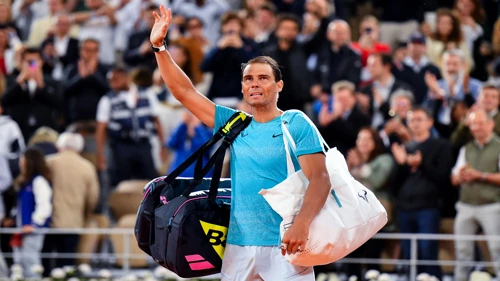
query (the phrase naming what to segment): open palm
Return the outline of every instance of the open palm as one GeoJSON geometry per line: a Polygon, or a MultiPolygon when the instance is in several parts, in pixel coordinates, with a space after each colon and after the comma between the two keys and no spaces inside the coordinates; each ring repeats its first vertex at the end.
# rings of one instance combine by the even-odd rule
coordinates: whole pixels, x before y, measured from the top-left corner
{"type": "Polygon", "coordinates": [[[155,18],[155,22],[151,32],[150,39],[152,45],[158,47],[162,46],[168,30],[170,23],[172,19],[172,14],[170,8],[167,10],[164,5],[160,5],[160,15],[153,11],[153,14],[155,18]]]}

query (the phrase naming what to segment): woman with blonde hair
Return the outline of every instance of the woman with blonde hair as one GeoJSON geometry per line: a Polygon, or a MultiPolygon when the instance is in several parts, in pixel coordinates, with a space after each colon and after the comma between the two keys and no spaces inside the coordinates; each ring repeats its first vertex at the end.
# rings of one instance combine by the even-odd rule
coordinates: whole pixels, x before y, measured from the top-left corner
{"type": "Polygon", "coordinates": [[[28,142],[28,146],[35,147],[39,149],[46,155],[57,153],[56,143],[59,136],[58,132],[49,127],[43,127],[38,128],[28,142]]]}

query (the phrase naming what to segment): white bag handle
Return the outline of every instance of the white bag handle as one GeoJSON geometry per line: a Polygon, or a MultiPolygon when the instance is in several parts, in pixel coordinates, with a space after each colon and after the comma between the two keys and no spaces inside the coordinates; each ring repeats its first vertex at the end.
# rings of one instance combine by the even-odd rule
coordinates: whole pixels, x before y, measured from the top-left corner
{"type": "MultiPolygon", "coordinates": [[[[288,177],[295,173],[295,169],[289,150],[290,145],[295,155],[296,153],[296,145],[286,125],[283,120],[283,117],[287,111],[285,111],[281,117],[281,124],[286,155],[287,163],[287,167],[288,177]]],[[[304,115],[304,119],[308,121],[308,122],[315,131],[320,141],[322,148],[324,154],[326,155],[327,151],[325,147],[330,151],[330,148],[323,138],[314,124],[308,117],[304,115]]],[[[331,193],[339,207],[343,207],[338,197],[335,192],[332,186],[331,193]]],[[[348,170],[346,166],[347,172],[348,170]]]]}
{"type": "Polygon", "coordinates": [[[284,146],[286,154],[287,168],[287,172],[288,176],[290,176],[294,173],[296,172],[295,169],[290,153],[288,139],[291,139],[292,141],[290,142],[293,147],[293,152],[296,149],[295,144],[293,141],[287,128],[282,124],[282,126],[284,146]]]}
{"type": "MultiPolygon", "coordinates": [[[[289,176],[296,172],[290,153],[289,149],[290,147],[295,155],[296,152],[296,145],[284,121],[283,120],[283,116],[290,111],[285,111],[281,117],[281,124],[283,135],[284,145],[286,153],[287,165],[287,171],[289,176]]],[[[316,133],[320,141],[321,146],[324,153],[326,154],[327,150],[324,148],[330,149],[328,145],[325,141],[312,121],[305,115],[303,115],[304,119],[309,123],[316,133]]]]}

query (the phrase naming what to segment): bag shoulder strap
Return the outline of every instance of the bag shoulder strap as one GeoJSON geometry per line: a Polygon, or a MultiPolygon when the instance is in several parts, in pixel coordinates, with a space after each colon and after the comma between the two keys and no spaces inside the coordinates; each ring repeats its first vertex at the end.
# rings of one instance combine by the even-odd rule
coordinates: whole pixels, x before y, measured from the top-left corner
{"type": "Polygon", "coordinates": [[[198,159],[195,168],[195,176],[192,182],[189,186],[183,193],[183,196],[187,197],[193,191],[195,187],[201,183],[204,176],[209,172],[212,167],[215,167],[214,170],[210,187],[209,199],[213,198],[214,201],[215,199],[220,181],[224,157],[227,150],[234,141],[241,131],[245,129],[249,125],[252,120],[252,117],[242,112],[237,112],[226,123],[226,124],[219,129],[218,133],[224,134],[222,143],[209,160],[205,167],[202,167],[203,157],[202,153],[198,159]]]}
{"type": "Polygon", "coordinates": [[[284,138],[286,136],[289,142],[291,148],[294,153],[295,153],[296,149],[296,144],[288,128],[289,122],[288,118],[285,117],[289,117],[291,113],[296,112],[301,114],[303,118],[307,121],[313,130],[317,135],[321,144],[323,151],[324,155],[330,148],[322,136],[317,127],[313,122],[306,114],[301,111],[297,110],[286,110],[282,115],[281,119],[283,134],[284,138]]]}
{"type": "MultiPolygon", "coordinates": [[[[170,184],[184,171],[194,163],[198,159],[202,160],[204,154],[212,148],[216,143],[227,135],[232,129],[237,128],[242,124],[248,122],[245,126],[249,124],[252,118],[251,116],[239,111],[233,114],[224,125],[219,128],[215,134],[196,151],[190,156],[173,171],[163,180],[170,184]]],[[[198,172],[202,171],[201,167],[198,172]]],[[[198,161],[201,165],[202,161],[198,161]]],[[[201,175],[201,179],[202,177],[205,175],[201,175]]],[[[198,177],[200,175],[195,175],[198,177]]],[[[195,172],[197,171],[195,168],[195,172]]],[[[243,130],[244,128],[240,129],[243,130]]]]}

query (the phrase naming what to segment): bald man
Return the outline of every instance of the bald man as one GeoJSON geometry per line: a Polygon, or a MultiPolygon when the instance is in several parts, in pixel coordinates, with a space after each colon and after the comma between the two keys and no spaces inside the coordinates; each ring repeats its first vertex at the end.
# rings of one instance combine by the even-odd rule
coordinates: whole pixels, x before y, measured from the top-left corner
{"type": "MultiPolygon", "coordinates": [[[[500,235],[500,197],[500,138],[493,132],[495,125],[492,117],[483,109],[473,111],[469,116],[469,126],[474,139],[470,141],[461,149],[451,177],[453,185],[461,187],[459,202],[456,205],[457,213],[454,224],[454,232],[458,235],[475,235],[480,226],[486,236],[496,236],[500,235]]],[[[474,241],[466,240],[455,240],[456,260],[463,262],[472,262],[474,258],[474,241]]],[[[492,260],[495,264],[496,275],[500,277],[500,241],[487,241],[492,260]]],[[[459,265],[455,267],[455,281],[466,281],[471,268],[467,266],[459,265]]]]}
{"type": "Polygon", "coordinates": [[[325,43],[321,47],[318,53],[318,61],[315,73],[316,93],[319,93],[319,89],[325,93],[329,93],[333,83],[343,80],[346,80],[358,85],[360,81],[361,73],[361,57],[359,53],[350,47],[351,37],[351,31],[348,23],[342,20],[333,20],[328,26],[325,43]]]}

